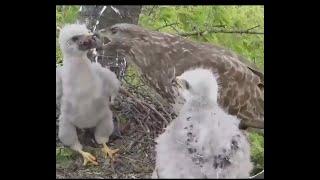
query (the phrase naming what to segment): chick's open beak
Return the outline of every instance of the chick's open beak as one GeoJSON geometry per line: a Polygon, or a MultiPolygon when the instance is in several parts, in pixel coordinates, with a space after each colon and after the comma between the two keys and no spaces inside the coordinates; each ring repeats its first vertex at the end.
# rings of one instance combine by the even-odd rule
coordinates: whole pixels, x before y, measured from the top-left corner
{"type": "Polygon", "coordinates": [[[102,48],[102,43],[100,39],[96,35],[92,34],[88,34],[88,35],[81,36],[79,39],[78,44],[80,49],[83,50],[87,50],[97,48],[97,49],[102,48]]]}
{"type": "Polygon", "coordinates": [[[175,77],[172,81],[173,86],[177,87],[178,88],[182,88],[182,86],[180,80],[176,78],[175,77]]]}

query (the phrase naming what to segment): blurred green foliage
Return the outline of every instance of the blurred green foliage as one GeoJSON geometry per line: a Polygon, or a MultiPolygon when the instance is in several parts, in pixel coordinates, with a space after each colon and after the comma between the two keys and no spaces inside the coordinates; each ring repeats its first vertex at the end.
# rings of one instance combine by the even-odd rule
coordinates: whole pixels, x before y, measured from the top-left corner
{"type": "MultiPolygon", "coordinates": [[[[140,14],[139,23],[142,26],[152,30],[157,30],[174,34],[189,32],[195,32],[212,29],[221,30],[247,30],[254,27],[251,31],[263,32],[264,26],[264,6],[145,6],[140,14]]],[[[198,35],[188,37],[196,41],[212,43],[220,45],[230,49],[245,57],[253,62],[261,69],[263,69],[264,61],[264,35],[231,33],[209,33],[200,36],[198,35]]]]}
{"type": "Polygon", "coordinates": [[[56,28],[57,26],[56,33],[56,63],[60,64],[61,62],[62,64],[62,54],[59,47],[58,42],[59,28],[61,28],[66,24],[70,23],[74,23],[76,22],[79,11],[80,6],[56,6],[56,28]]]}
{"type": "Polygon", "coordinates": [[[264,137],[258,133],[254,132],[253,132],[249,134],[249,138],[251,146],[251,159],[254,164],[254,168],[252,172],[252,174],[256,174],[259,172],[264,169],[264,137]]]}
{"type": "Polygon", "coordinates": [[[56,164],[60,166],[58,167],[69,167],[67,166],[71,165],[72,161],[74,160],[75,156],[74,152],[68,148],[61,147],[57,147],[56,150],[56,164]]]}

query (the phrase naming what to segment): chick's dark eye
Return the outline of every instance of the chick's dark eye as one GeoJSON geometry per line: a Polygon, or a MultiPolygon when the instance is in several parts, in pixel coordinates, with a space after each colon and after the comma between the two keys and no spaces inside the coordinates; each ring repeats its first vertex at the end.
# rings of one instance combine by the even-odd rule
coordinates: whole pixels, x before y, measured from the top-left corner
{"type": "Polygon", "coordinates": [[[80,38],[77,36],[75,36],[70,39],[75,42],[76,41],[80,38]]]}
{"type": "Polygon", "coordinates": [[[189,90],[190,89],[190,85],[186,80],[185,85],[187,90],[189,90]]]}

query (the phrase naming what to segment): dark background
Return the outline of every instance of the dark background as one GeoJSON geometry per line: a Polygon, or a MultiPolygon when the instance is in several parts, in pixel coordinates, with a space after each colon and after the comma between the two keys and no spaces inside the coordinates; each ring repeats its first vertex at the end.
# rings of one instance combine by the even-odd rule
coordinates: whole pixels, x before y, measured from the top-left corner
{"type": "MultiPolygon", "coordinates": [[[[14,5],[2,5],[2,37],[6,38],[3,42],[4,49],[2,60],[1,77],[3,102],[2,100],[1,125],[1,150],[5,150],[1,154],[3,167],[1,173],[10,177],[20,176],[33,178],[37,176],[43,178],[55,177],[55,110],[54,105],[55,47],[55,4],[70,4],[74,3],[81,4],[101,4],[101,2],[93,1],[43,1],[33,4],[29,1],[25,3],[16,1],[14,5]]],[[[318,134],[310,127],[316,127],[315,122],[319,119],[311,116],[316,113],[317,101],[316,80],[312,79],[317,77],[317,71],[316,58],[310,57],[318,52],[311,49],[317,47],[309,43],[297,42],[301,40],[311,40],[316,42],[317,35],[315,26],[317,21],[308,22],[312,17],[316,17],[318,11],[310,10],[313,5],[305,6],[299,5],[298,9],[293,11],[293,3],[282,6],[277,2],[245,0],[241,1],[217,1],[213,4],[265,4],[265,82],[266,86],[265,95],[265,174],[265,178],[296,176],[300,174],[305,177],[318,173],[311,168],[318,167],[306,161],[316,161],[317,155],[316,140],[310,140],[318,134]],[[305,99],[315,101],[315,105],[301,101],[305,99]],[[301,18],[308,13],[307,18],[301,18]],[[304,52],[300,57],[298,52],[304,52]],[[301,11],[307,9],[307,13],[301,11]],[[304,107],[308,111],[303,111],[304,107]]],[[[125,1],[113,2],[107,1],[113,4],[134,4],[125,1]]],[[[174,4],[191,4],[187,1],[175,1],[174,4]]],[[[162,1],[161,4],[169,4],[169,1],[162,1]]],[[[205,4],[214,3],[205,0],[205,4]]],[[[150,0],[148,4],[153,4],[150,0]]]]}

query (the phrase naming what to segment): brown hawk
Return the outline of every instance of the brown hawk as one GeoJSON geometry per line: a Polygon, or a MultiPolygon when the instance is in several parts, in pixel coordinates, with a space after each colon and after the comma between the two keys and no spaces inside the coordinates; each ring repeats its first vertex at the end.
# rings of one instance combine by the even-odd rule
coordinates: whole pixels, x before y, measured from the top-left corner
{"type": "Polygon", "coordinates": [[[171,104],[175,103],[175,99],[172,81],[175,76],[179,76],[185,71],[191,68],[198,67],[210,68],[214,73],[218,74],[220,87],[218,102],[224,109],[232,115],[236,115],[241,120],[240,127],[244,129],[248,127],[260,128],[264,129],[264,74],[248,61],[232,52],[224,48],[212,44],[195,42],[189,40],[179,36],[158,32],[148,30],[136,25],[123,23],[117,24],[100,31],[102,37],[107,38],[109,42],[104,47],[105,49],[116,50],[129,58],[139,69],[151,85],[171,104]]]}

